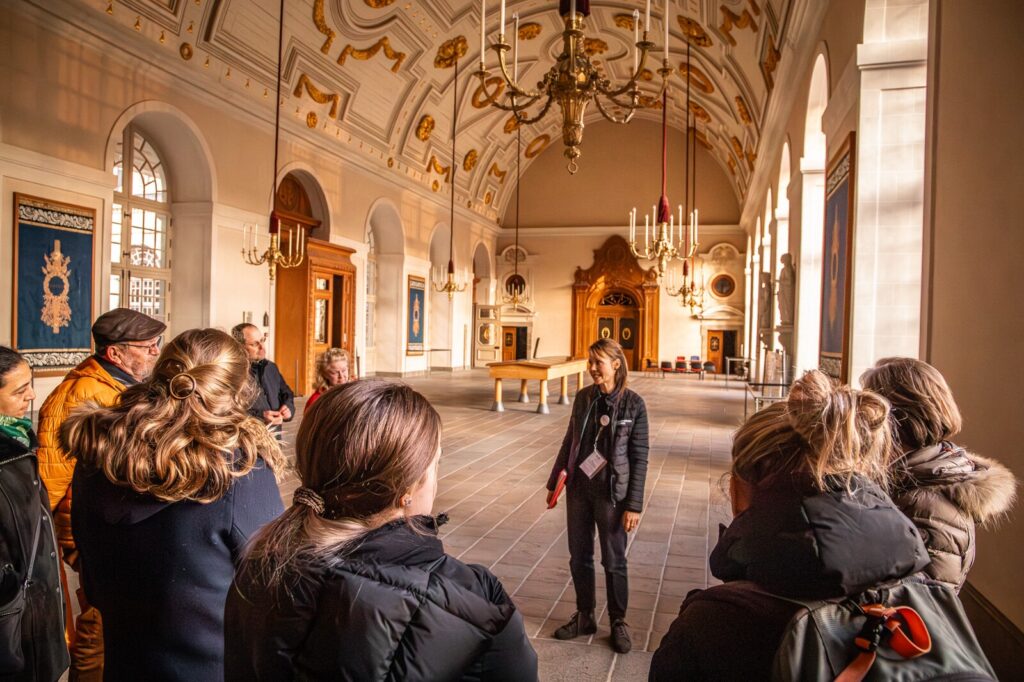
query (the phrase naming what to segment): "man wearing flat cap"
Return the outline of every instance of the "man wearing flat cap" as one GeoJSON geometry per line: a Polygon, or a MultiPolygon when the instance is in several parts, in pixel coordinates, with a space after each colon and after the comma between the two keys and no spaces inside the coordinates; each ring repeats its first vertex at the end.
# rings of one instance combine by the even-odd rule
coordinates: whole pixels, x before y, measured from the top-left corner
{"type": "MultiPolygon", "coordinates": [[[[61,425],[73,409],[89,401],[104,407],[113,405],[127,386],[146,380],[150,375],[159,356],[161,336],[167,328],[165,324],[144,314],[125,308],[117,308],[101,315],[93,324],[92,331],[96,352],[72,370],[40,407],[38,437],[39,441],[38,456],[40,475],[46,485],[59,543],[65,561],[78,572],[78,553],[71,534],[71,483],[75,464],[60,447],[58,438],[61,425]]],[[[103,667],[102,625],[98,610],[86,603],[83,591],[79,588],[78,595],[81,611],[71,641],[71,681],[101,680],[103,667]]]]}

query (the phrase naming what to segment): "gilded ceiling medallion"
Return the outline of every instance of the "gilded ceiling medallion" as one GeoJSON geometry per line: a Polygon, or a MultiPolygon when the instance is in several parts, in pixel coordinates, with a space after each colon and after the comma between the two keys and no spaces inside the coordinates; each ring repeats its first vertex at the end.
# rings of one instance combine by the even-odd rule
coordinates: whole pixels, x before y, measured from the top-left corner
{"type": "Polygon", "coordinates": [[[541,34],[542,30],[541,24],[534,22],[528,22],[520,26],[518,36],[520,40],[532,40],[536,38],[541,34]]]}
{"type": "Polygon", "coordinates": [[[757,155],[753,150],[748,149],[745,153],[745,157],[748,163],[748,166],[751,171],[753,171],[757,155]]]}
{"type": "Polygon", "coordinates": [[[485,108],[495,102],[503,92],[505,86],[503,78],[496,76],[487,79],[476,87],[471,99],[472,106],[479,109],[485,108]],[[493,88],[489,93],[488,88],[493,88]]]}
{"type": "Polygon", "coordinates": [[[306,118],[306,123],[308,128],[315,128],[317,124],[318,120],[317,114],[314,112],[308,112],[306,118]]]}
{"type": "Polygon", "coordinates": [[[648,82],[652,81],[654,77],[654,73],[649,69],[644,68],[641,72],[639,76],[641,80],[648,82]]]}
{"type": "Polygon", "coordinates": [[[435,126],[435,122],[432,116],[428,115],[424,115],[420,120],[417,126],[416,133],[417,138],[425,142],[429,140],[435,126]]]}
{"type": "Polygon", "coordinates": [[[727,164],[732,175],[735,176],[736,174],[736,170],[737,164],[735,158],[730,154],[727,159],[727,164]]]}
{"type": "Polygon", "coordinates": [[[682,63],[679,68],[681,77],[686,78],[689,74],[690,81],[696,88],[707,94],[712,94],[715,89],[713,84],[706,74],[700,70],[697,66],[682,63]]]}
{"type": "Polygon", "coordinates": [[[439,47],[434,60],[434,67],[440,69],[452,68],[456,60],[464,56],[468,49],[468,44],[465,36],[459,35],[445,42],[439,47]]]}
{"type": "Polygon", "coordinates": [[[597,38],[586,38],[584,41],[584,52],[589,56],[593,57],[593,56],[605,53],[608,49],[608,45],[604,40],[597,38]]]}
{"type": "Polygon", "coordinates": [[[632,14],[616,14],[613,19],[615,25],[622,29],[633,30],[634,26],[632,14]]]}
{"type": "Polygon", "coordinates": [[[778,65],[781,54],[777,49],[770,34],[766,42],[765,55],[761,65],[768,89],[771,90],[774,86],[774,79],[773,75],[778,65]]]}
{"type": "Polygon", "coordinates": [[[512,114],[506,121],[503,127],[503,129],[506,134],[510,134],[518,128],[519,124],[518,120],[515,114],[512,114]]]}
{"type": "Polygon", "coordinates": [[[340,96],[337,94],[328,94],[318,89],[312,82],[308,75],[304,73],[299,76],[293,95],[300,98],[304,88],[314,102],[321,104],[331,103],[329,114],[330,118],[337,118],[338,111],[340,103],[340,96]]]}
{"type": "Polygon", "coordinates": [[[759,29],[757,24],[748,10],[744,9],[740,16],[730,10],[726,6],[721,6],[720,9],[723,17],[723,21],[719,28],[731,45],[736,46],[737,42],[732,33],[733,27],[741,29],[747,28],[756,33],[759,29]]]}
{"type": "Polygon", "coordinates": [[[323,54],[328,54],[333,41],[336,35],[335,31],[326,23],[324,8],[325,0],[314,0],[313,7],[313,22],[319,32],[326,36],[326,40],[320,49],[323,54]]]}
{"type": "Polygon", "coordinates": [[[742,157],[743,153],[743,147],[740,141],[736,136],[731,136],[731,144],[733,149],[738,156],[742,157]]]}
{"type": "Polygon", "coordinates": [[[659,110],[663,108],[662,100],[659,98],[650,96],[640,95],[639,100],[640,106],[646,108],[659,110]]]}
{"type": "Polygon", "coordinates": [[[440,186],[439,182],[435,179],[432,183],[431,187],[434,192],[436,192],[439,190],[440,186]]]}
{"type": "Polygon", "coordinates": [[[533,158],[538,155],[549,145],[551,140],[550,135],[546,134],[541,134],[532,140],[527,146],[524,152],[524,156],[527,158],[533,158]]]}
{"type": "Polygon", "coordinates": [[[387,164],[388,168],[393,168],[395,164],[395,161],[393,157],[389,157],[387,160],[387,164]]]}
{"type": "Polygon", "coordinates": [[[392,72],[397,73],[406,57],[406,53],[394,50],[390,43],[388,38],[385,36],[379,39],[376,43],[366,48],[355,48],[353,45],[349,44],[343,49],[337,61],[338,65],[344,65],[349,55],[356,59],[366,61],[374,57],[379,51],[383,50],[385,58],[395,61],[391,68],[392,72]]]}
{"type": "Polygon", "coordinates": [[[748,125],[752,124],[752,118],[745,102],[742,96],[736,96],[735,101],[740,119],[743,123],[748,125]]]}
{"type": "Polygon", "coordinates": [[[491,192],[489,190],[487,193],[486,191],[484,198],[484,202],[486,205],[490,205],[493,197],[491,192]]]}
{"type": "Polygon", "coordinates": [[[709,47],[713,44],[711,39],[703,27],[695,21],[679,14],[678,19],[679,25],[684,35],[689,41],[692,44],[699,47],[709,47]]]}
{"type": "Polygon", "coordinates": [[[187,42],[182,42],[179,48],[179,53],[182,59],[186,61],[191,60],[194,54],[192,46],[187,42]]]}
{"type": "Polygon", "coordinates": [[[465,155],[463,163],[463,167],[466,172],[471,171],[475,167],[479,160],[478,151],[475,149],[471,149],[465,155]]]}

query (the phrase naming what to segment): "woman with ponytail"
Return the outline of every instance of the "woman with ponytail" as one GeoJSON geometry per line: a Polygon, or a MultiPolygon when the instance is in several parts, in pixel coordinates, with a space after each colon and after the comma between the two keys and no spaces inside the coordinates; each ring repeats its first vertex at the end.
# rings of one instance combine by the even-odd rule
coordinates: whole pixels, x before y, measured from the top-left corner
{"type": "Polygon", "coordinates": [[[898,511],[885,492],[891,448],[888,403],[876,394],[837,385],[821,372],[811,371],[793,384],[788,398],[754,414],[735,434],[729,487],[734,518],[729,528],[723,528],[710,558],[711,573],[725,584],[691,592],[653,658],[650,680],[768,679],[781,641],[800,605],[787,599],[812,600],[853,597],[869,589],[914,574],[929,562],[927,553],[911,522],[898,511]]]}
{"type": "Polygon", "coordinates": [[[235,565],[249,536],[284,511],[274,474],[284,468],[282,452],[263,424],[247,415],[255,390],[244,350],[230,335],[215,329],[189,330],[174,338],[161,352],[150,380],[127,389],[114,407],[75,412],[60,430],[64,448],[76,457],[73,490],[72,528],[81,556],[81,578],[88,600],[102,612],[105,644],[104,680],[211,680],[223,678],[223,608],[235,565]]]}
{"type": "Polygon", "coordinates": [[[228,596],[226,616],[226,680],[243,682],[289,680],[460,680],[536,681],[538,661],[524,631],[523,620],[496,577],[483,567],[464,564],[446,554],[436,531],[440,522],[430,516],[436,491],[441,431],[440,417],[426,399],[405,385],[375,381],[343,384],[323,394],[305,414],[296,441],[296,467],[301,483],[291,508],[257,535],[248,549],[228,596]]]}

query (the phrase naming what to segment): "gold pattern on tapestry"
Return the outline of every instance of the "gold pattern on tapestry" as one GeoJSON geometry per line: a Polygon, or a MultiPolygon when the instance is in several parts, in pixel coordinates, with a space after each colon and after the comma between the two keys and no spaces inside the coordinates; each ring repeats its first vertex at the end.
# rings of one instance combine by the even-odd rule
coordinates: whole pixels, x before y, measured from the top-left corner
{"type": "Polygon", "coordinates": [[[328,115],[332,118],[337,118],[338,111],[340,103],[340,97],[337,93],[331,94],[322,91],[315,86],[307,74],[304,73],[300,75],[293,93],[295,97],[301,97],[304,88],[312,100],[319,104],[323,104],[332,103],[328,115]]]}
{"type": "Polygon", "coordinates": [[[539,154],[549,145],[551,140],[550,135],[546,134],[541,134],[532,140],[527,146],[524,152],[524,156],[527,158],[533,158],[539,154]]]}
{"type": "Polygon", "coordinates": [[[684,16],[680,15],[677,17],[679,26],[683,33],[684,37],[692,44],[699,47],[709,47],[713,44],[710,37],[702,26],[697,22],[684,16]]]}
{"type": "Polygon", "coordinates": [[[692,85],[706,94],[712,94],[715,89],[713,84],[707,75],[694,65],[689,65],[685,63],[681,63],[679,68],[680,74],[684,79],[688,76],[692,85]]]}
{"type": "Polygon", "coordinates": [[[435,68],[442,69],[451,68],[455,63],[459,59],[465,55],[468,49],[468,43],[465,36],[459,35],[445,42],[439,47],[433,63],[435,68]]]}
{"type": "Polygon", "coordinates": [[[606,52],[609,46],[604,40],[597,38],[584,38],[584,50],[585,54],[592,57],[606,52]]]}
{"type": "Polygon", "coordinates": [[[386,36],[383,36],[374,44],[366,48],[356,48],[351,44],[346,45],[342,51],[337,61],[338,65],[344,65],[349,55],[356,59],[365,61],[369,60],[382,50],[386,58],[395,61],[390,70],[394,73],[398,72],[402,64],[407,56],[406,53],[394,50],[386,36]]]}
{"type": "Polygon", "coordinates": [[[711,117],[708,111],[702,106],[696,102],[690,102],[690,110],[695,119],[709,124],[711,121],[711,117]]]}
{"type": "Polygon", "coordinates": [[[450,182],[451,168],[450,166],[442,166],[436,157],[437,156],[432,155],[426,166],[426,170],[428,173],[432,171],[445,176],[445,181],[446,183],[450,182]]]}
{"type": "Polygon", "coordinates": [[[505,180],[508,170],[501,170],[498,166],[496,162],[493,162],[488,171],[488,176],[493,176],[499,179],[499,183],[503,184],[505,180]]]}
{"type": "Polygon", "coordinates": [[[503,127],[503,129],[506,134],[510,134],[518,128],[519,124],[518,118],[513,113],[506,121],[503,127]]]}
{"type": "Polygon", "coordinates": [[[736,96],[735,101],[740,118],[743,123],[748,125],[752,124],[752,118],[745,102],[742,96],[736,96]]]}
{"type": "Polygon", "coordinates": [[[751,31],[756,33],[759,29],[753,17],[748,10],[744,9],[741,15],[738,15],[722,5],[720,8],[723,18],[722,24],[719,26],[721,32],[733,46],[737,46],[737,41],[732,35],[732,30],[734,27],[739,29],[750,28],[751,31]]]}
{"type": "Polygon", "coordinates": [[[471,149],[466,154],[462,164],[465,171],[472,171],[478,162],[479,158],[478,151],[475,149],[471,149]]]}
{"type": "Polygon", "coordinates": [[[765,56],[761,65],[768,89],[774,88],[774,79],[773,75],[778,65],[781,55],[775,46],[774,39],[769,35],[766,43],[765,56]]]}
{"type": "Polygon", "coordinates": [[[473,107],[480,109],[487,107],[497,100],[504,90],[504,79],[498,76],[494,76],[479,84],[476,88],[472,96],[471,101],[473,107]],[[494,88],[488,93],[487,88],[494,88]]]}
{"type": "Polygon", "coordinates": [[[324,7],[325,0],[314,0],[313,7],[313,21],[315,26],[319,32],[326,36],[326,40],[319,50],[324,54],[328,54],[331,46],[336,35],[335,31],[326,23],[324,7]]]}
{"type": "Polygon", "coordinates": [[[183,42],[179,47],[179,53],[182,59],[188,62],[192,58],[194,53],[191,45],[187,42],[183,42]]]}
{"type": "Polygon", "coordinates": [[[68,327],[71,319],[71,310],[69,301],[70,283],[69,279],[70,271],[69,266],[71,258],[62,254],[60,240],[54,240],[52,253],[42,255],[46,266],[41,269],[44,276],[42,287],[43,291],[43,307],[41,311],[41,321],[51,328],[52,333],[58,334],[61,327],[68,327]]]}
{"type": "Polygon", "coordinates": [[[416,137],[420,140],[425,142],[429,140],[435,126],[435,122],[433,117],[429,115],[424,115],[420,120],[417,126],[416,133],[416,137]]]}
{"type": "Polygon", "coordinates": [[[542,30],[541,24],[534,22],[528,22],[520,26],[518,36],[520,40],[532,40],[536,38],[541,34],[542,30]]]}

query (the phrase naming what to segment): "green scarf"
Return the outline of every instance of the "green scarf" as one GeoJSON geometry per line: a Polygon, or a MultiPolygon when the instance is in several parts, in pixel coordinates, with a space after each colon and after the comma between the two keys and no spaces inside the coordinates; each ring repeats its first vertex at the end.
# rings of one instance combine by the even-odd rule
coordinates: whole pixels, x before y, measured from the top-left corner
{"type": "Polygon", "coordinates": [[[27,418],[17,418],[5,415],[0,415],[0,433],[19,442],[26,447],[31,443],[28,434],[31,429],[31,420],[27,418]]]}

